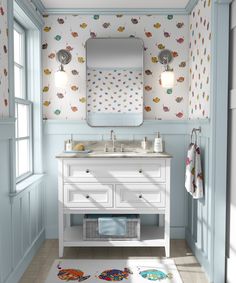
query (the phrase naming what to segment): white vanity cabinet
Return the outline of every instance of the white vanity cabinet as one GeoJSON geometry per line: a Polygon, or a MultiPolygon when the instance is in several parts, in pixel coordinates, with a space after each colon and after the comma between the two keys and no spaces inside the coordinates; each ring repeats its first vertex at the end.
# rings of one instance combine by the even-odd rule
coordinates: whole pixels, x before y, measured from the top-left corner
{"type": "Polygon", "coordinates": [[[64,247],[87,246],[93,247],[104,246],[127,246],[140,247],[144,246],[155,247],[165,247],[167,258],[170,254],[170,169],[171,157],[166,154],[147,154],[141,157],[123,157],[117,158],[96,156],[95,154],[83,156],[67,157],[64,155],[58,156],[59,171],[58,172],[58,196],[59,218],[59,257],[63,256],[64,247]],[[159,226],[141,226],[141,237],[139,241],[136,240],[128,241],[121,240],[117,241],[83,241],[83,235],[82,226],[72,226],[70,223],[70,214],[116,214],[161,214],[159,226]]]}

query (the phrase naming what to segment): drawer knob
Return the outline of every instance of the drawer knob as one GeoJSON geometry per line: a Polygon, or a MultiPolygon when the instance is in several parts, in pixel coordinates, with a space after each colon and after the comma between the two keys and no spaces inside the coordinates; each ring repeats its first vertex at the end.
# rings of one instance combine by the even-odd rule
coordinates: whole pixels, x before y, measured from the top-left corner
{"type": "Polygon", "coordinates": [[[139,196],[140,200],[142,198],[142,194],[140,194],[139,196]]]}
{"type": "Polygon", "coordinates": [[[86,198],[89,199],[91,197],[88,195],[86,195],[86,198]]]}
{"type": "Polygon", "coordinates": [[[141,168],[139,171],[140,174],[143,172],[141,168]]]}
{"type": "Polygon", "coordinates": [[[90,173],[90,170],[88,169],[86,169],[86,173],[90,173]]]}

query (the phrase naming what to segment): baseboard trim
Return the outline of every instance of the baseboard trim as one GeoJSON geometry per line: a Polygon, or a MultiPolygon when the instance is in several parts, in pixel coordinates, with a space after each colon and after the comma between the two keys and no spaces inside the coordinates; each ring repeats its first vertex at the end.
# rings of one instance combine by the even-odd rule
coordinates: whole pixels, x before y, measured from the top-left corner
{"type": "Polygon", "coordinates": [[[173,239],[185,239],[185,227],[171,227],[170,230],[170,238],[173,239]]]}
{"type": "Polygon", "coordinates": [[[45,239],[45,230],[43,229],[35,240],[31,245],[28,250],[18,264],[5,282],[6,283],[18,283],[20,279],[29,265],[33,258],[36,253],[44,241],[45,239]]]}

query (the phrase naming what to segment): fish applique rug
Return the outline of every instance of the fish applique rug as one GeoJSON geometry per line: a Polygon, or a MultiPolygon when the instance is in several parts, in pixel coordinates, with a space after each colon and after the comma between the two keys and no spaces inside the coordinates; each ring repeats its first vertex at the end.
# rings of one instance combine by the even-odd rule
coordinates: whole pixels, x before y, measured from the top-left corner
{"type": "Polygon", "coordinates": [[[162,283],[183,283],[173,259],[145,259],[112,260],[90,260],[86,259],[72,260],[65,259],[59,260],[55,260],[50,270],[45,283],[81,282],[88,283],[104,283],[108,282],[133,283],[149,283],[153,282],[162,283]]]}

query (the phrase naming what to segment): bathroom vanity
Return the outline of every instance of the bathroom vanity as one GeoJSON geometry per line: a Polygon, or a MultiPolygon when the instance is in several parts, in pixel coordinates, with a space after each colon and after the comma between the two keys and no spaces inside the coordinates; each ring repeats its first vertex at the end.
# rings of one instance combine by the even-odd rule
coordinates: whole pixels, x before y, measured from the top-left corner
{"type": "Polygon", "coordinates": [[[64,153],[57,156],[58,162],[58,194],[59,216],[59,257],[63,256],[64,247],[97,247],[106,246],[115,247],[119,246],[140,247],[165,247],[166,257],[170,257],[170,178],[171,156],[165,153],[146,153],[126,152],[122,153],[114,152],[93,152],[88,154],[70,154],[64,153]],[[129,241],[122,240],[116,241],[83,241],[83,235],[82,226],[73,226],[70,222],[70,214],[159,214],[159,226],[141,226],[141,237],[139,241],[135,240],[129,241]]]}

